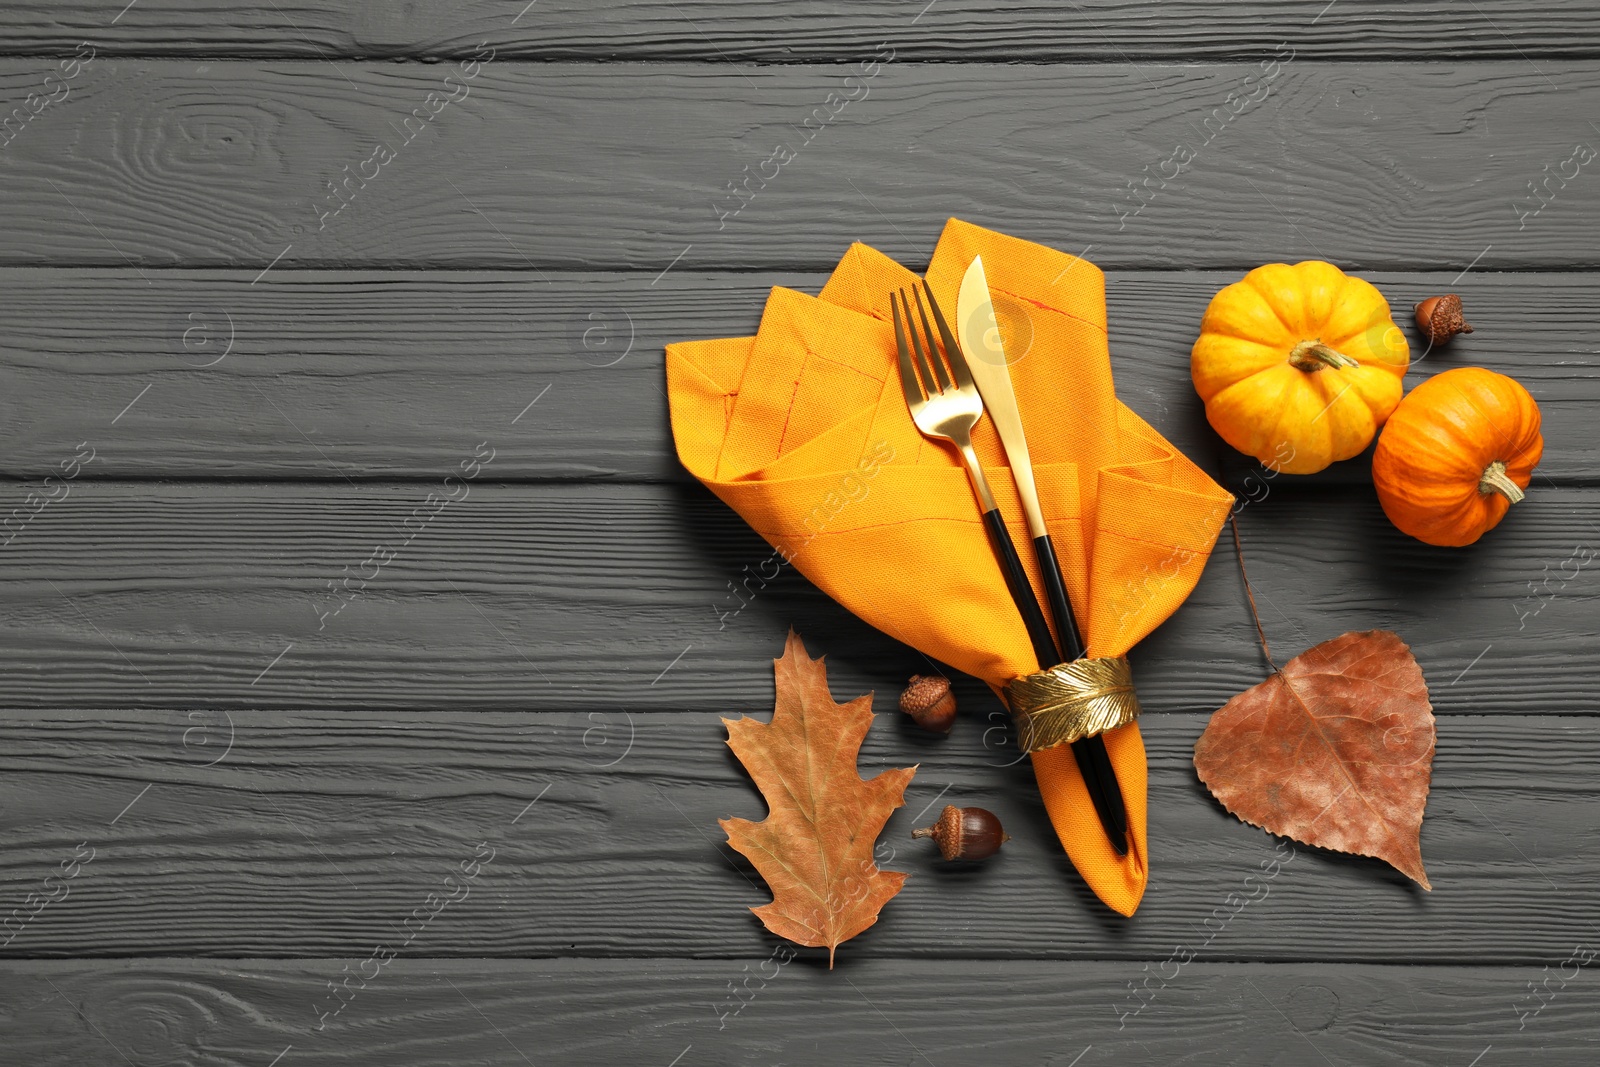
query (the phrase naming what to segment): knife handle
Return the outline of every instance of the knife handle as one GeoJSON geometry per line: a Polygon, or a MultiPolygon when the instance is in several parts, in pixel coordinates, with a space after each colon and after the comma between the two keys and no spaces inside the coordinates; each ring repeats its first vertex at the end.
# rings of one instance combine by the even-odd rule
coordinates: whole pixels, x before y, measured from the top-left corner
{"type": "MultiPolygon", "coordinates": [[[[1059,635],[1063,660],[1069,661],[1083,657],[1087,649],[1077,625],[1058,559],[1049,534],[1044,534],[1034,539],[1036,554],[1059,635]]],[[[1120,834],[1126,835],[1127,817],[1120,786],[1102,737],[1095,735],[1073,745],[1073,752],[1085,781],[1091,785],[1091,795],[1096,793],[1095,784],[1099,785],[1097,800],[1103,799],[1105,814],[1120,834]]],[[[1114,845],[1118,844],[1116,835],[1109,835],[1114,845]]],[[[1118,853],[1125,853],[1125,848],[1117,848],[1118,853]]]]}
{"type": "Polygon", "coordinates": [[[1043,670],[1060,662],[1047,620],[1035,596],[1023,565],[1000,510],[996,507],[982,514],[997,556],[1001,561],[1008,589],[1023,619],[1039,668],[1043,670]]]}
{"type": "Polygon", "coordinates": [[[1070,747],[1108,839],[1119,856],[1128,854],[1126,812],[1117,778],[1102,736],[1097,734],[1074,741],[1070,747]]]}
{"type": "Polygon", "coordinates": [[[1078,628],[1054,547],[1049,533],[1033,538],[1036,554],[1059,637],[1063,662],[1083,658],[1085,646],[1078,628]]]}
{"type": "MultiPolygon", "coordinates": [[[[997,556],[1001,562],[1008,588],[1025,624],[1039,668],[1044,669],[1063,661],[1001,513],[997,507],[982,514],[997,556]]],[[[1125,808],[1118,781],[1101,737],[1096,736],[1079,739],[1070,746],[1107,838],[1120,856],[1127,853],[1125,808]]],[[[1041,549],[1038,556],[1048,584],[1051,575],[1063,601],[1068,603],[1058,564],[1048,534],[1035,540],[1035,547],[1041,549]]],[[[1081,646],[1070,612],[1070,605],[1061,630],[1081,646]]]]}
{"type": "Polygon", "coordinates": [[[1096,783],[1089,789],[1108,838],[1118,855],[1126,855],[1127,814],[1118,780],[1102,735],[1097,734],[1082,738],[1072,744],[1072,751],[1086,783],[1096,783]]]}

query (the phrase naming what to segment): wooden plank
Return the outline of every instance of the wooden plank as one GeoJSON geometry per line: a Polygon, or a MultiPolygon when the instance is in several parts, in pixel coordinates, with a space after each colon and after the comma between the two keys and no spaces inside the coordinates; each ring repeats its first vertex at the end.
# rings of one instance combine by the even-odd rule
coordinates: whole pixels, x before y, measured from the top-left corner
{"type": "Polygon", "coordinates": [[[28,1026],[8,1039],[20,1062],[94,1064],[131,1062],[265,1065],[288,1047],[281,1064],[326,1067],[385,1062],[424,1067],[523,1063],[735,1065],[806,1062],[870,1065],[996,1063],[1165,1065],[1202,1062],[1288,1065],[1309,1063],[1423,1065],[1522,1062],[1578,1067],[1594,1062],[1596,993],[1584,970],[1519,1031],[1515,1008],[1539,969],[1190,963],[1147,1011],[1119,1031],[1110,1001],[1139,970],[1127,964],[859,960],[830,971],[797,961],[778,968],[763,947],[741,959],[721,961],[449,961],[396,959],[319,1033],[310,1006],[352,961],[323,959],[290,962],[165,960],[0,964],[13,1003],[28,1010],[28,1026]],[[745,975],[754,998],[719,1031],[715,1009],[745,975]]]}
{"type": "MultiPolygon", "coordinates": [[[[58,895],[30,922],[9,926],[5,956],[42,957],[123,955],[360,956],[395,933],[414,935],[407,956],[755,957],[770,943],[746,909],[771,899],[759,876],[723,845],[717,818],[762,815],[764,804],[726,750],[718,714],[765,713],[754,704],[683,713],[599,712],[183,712],[175,710],[8,713],[0,723],[0,801],[9,845],[0,859],[0,896],[8,913],[34,892],[58,895]],[[451,873],[476,856],[485,860],[470,888],[424,929],[401,924],[451,873]],[[44,880],[80,857],[64,896],[44,880]]],[[[1379,861],[1286,847],[1223,812],[1194,777],[1191,752],[1205,715],[1149,717],[1151,884],[1135,921],[1115,919],[1089,895],[1053,837],[1029,769],[972,715],[946,740],[919,733],[885,702],[860,759],[864,770],[918,763],[921,769],[879,843],[886,865],[911,877],[875,927],[840,952],[849,964],[885,956],[1159,960],[1184,943],[1202,959],[1540,963],[1561,959],[1577,940],[1592,940],[1600,891],[1595,850],[1583,847],[1600,829],[1596,720],[1513,714],[1443,716],[1421,847],[1435,891],[1425,893],[1379,861]],[[908,836],[946,803],[977,804],[995,811],[1015,839],[980,869],[944,870],[931,846],[908,836]]]]}
{"type": "MultiPolygon", "coordinates": [[[[655,286],[634,274],[556,274],[547,284],[528,272],[273,272],[256,285],[250,272],[170,271],[151,287],[131,270],[0,269],[0,371],[10,388],[0,399],[0,476],[42,479],[86,439],[99,449],[81,478],[441,478],[478,440],[494,439],[496,479],[682,481],[666,418],[661,348],[673,340],[752,333],[771,285],[819,291],[825,275],[674,272],[655,286]]],[[[1416,342],[1407,309],[1426,294],[1460,291],[1478,331],[1437,352],[1417,344],[1412,383],[1455,365],[1488,365],[1523,381],[1541,404],[1547,445],[1540,475],[1558,484],[1594,484],[1600,477],[1600,443],[1589,430],[1600,392],[1591,336],[1600,305],[1600,274],[1370,273],[1416,342]]],[[[1188,347],[1207,302],[1236,272],[1113,272],[1106,280],[1119,393],[1185,453],[1234,481],[1244,496],[1260,491],[1240,483],[1253,465],[1219,442],[1200,414],[1188,374],[1188,347]]],[[[1330,470],[1315,483],[1369,481],[1365,456],[1330,470]]]]}
{"type": "MultiPolygon", "coordinates": [[[[864,239],[916,266],[925,262],[944,220],[951,214],[1093,256],[1108,268],[1233,269],[1279,258],[1325,258],[1360,269],[1569,269],[1595,265],[1600,189],[1582,155],[1595,133],[1576,116],[1600,110],[1600,71],[1592,63],[1495,61],[1462,65],[1312,62],[1268,63],[1051,66],[887,63],[868,82],[844,83],[850,69],[834,64],[741,69],[724,64],[526,64],[499,57],[445,83],[457,64],[97,59],[31,121],[21,117],[0,158],[10,194],[0,205],[0,265],[292,267],[420,267],[601,270],[830,269],[851,239],[864,239]],[[773,175],[762,167],[782,141],[796,154],[773,175]],[[752,175],[748,204],[727,187],[752,175]],[[1529,192],[1533,180],[1548,182],[1547,205],[1529,192]]],[[[22,101],[52,69],[41,59],[0,61],[0,99],[22,101]]]]}
{"type": "MultiPolygon", "coordinates": [[[[789,626],[842,655],[837,676],[845,691],[892,690],[924,664],[921,657],[852,617],[789,568],[740,610],[729,587],[772,552],[736,515],[697,486],[475,485],[426,524],[414,515],[434,486],[339,483],[192,484],[79,482],[17,530],[0,573],[0,699],[9,707],[177,707],[521,708],[529,705],[591,709],[762,706],[770,683],[765,668],[789,626]]],[[[1350,629],[1392,628],[1408,639],[1433,682],[1439,711],[1594,712],[1596,667],[1592,548],[1600,507],[1600,490],[1538,487],[1501,526],[1470,550],[1431,549],[1394,531],[1367,490],[1300,491],[1274,487],[1240,516],[1257,599],[1281,657],[1350,629]],[[1444,684],[1471,666],[1470,684],[1444,684]]],[[[1136,676],[1149,711],[1211,710],[1261,678],[1263,669],[1230,545],[1224,545],[1181,613],[1135,649],[1136,676]]]]}
{"type": "Polygon", "coordinates": [[[1508,0],[1486,0],[1468,12],[1443,0],[1408,3],[1403,9],[1375,0],[1345,0],[1329,10],[1324,0],[1279,3],[1196,0],[1163,4],[1158,18],[1129,0],[1107,0],[1075,7],[1032,2],[985,8],[898,3],[893,0],[809,0],[785,5],[781,12],[696,0],[661,7],[634,0],[594,0],[579,7],[486,0],[355,6],[323,0],[296,0],[244,10],[212,0],[141,0],[136,10],[114,17],[90,0],[35,0],[10,4],[0,16],[0,37],[6,54],[48,54],[70,50],[86,37],[109,54],[215,57],[402,58],[464,55],[488,38],[505,53],[522,58],[655,59],[776,63],[856,57],[888,39],[906,59],[1025,61],[1238,58],[1287,40],[1305,54],[1333,58],[1593,57],[1600,39],[1600,23],[1592,6],[1573,0],[1550,0],[1534,8],[1508,0]]]}

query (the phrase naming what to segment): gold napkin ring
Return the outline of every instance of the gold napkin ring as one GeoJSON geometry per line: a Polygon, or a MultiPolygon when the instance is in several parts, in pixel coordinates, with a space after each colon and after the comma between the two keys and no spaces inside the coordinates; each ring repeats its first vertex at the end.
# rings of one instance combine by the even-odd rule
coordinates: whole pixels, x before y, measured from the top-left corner
{"type": "Polygon", "coordinates": [[[1007,682],[1005,689],[1017,729],[1019,746],[1026,754],[1077,740],[1127,724],[1137,718],[1141,710],[1126,657],[1082,658],[1007,682]]]}

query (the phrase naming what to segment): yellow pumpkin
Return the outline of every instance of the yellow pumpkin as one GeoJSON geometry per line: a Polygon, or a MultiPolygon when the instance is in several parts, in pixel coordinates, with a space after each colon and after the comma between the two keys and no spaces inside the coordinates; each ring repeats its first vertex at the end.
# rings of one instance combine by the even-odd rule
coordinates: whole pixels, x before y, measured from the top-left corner
{"type": "Polygon", "coordinates": [[[1388,303],[1376,287],[1325,262],[1309,261],[1293,264],[1264,264],[1217,293],[1206,310],[1191,356],[1191,374],[1210,423],[1227,443],[1273,469],[1297,474],[1312,473],[1364,451],[1400,400],[1410,352],[1403,332],[1394,323],[1388,303]]]}

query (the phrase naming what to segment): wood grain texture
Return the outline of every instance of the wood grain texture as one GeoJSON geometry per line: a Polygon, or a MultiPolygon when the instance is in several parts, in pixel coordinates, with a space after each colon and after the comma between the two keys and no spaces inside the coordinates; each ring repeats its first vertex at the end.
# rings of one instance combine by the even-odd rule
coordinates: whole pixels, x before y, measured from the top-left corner
{"type": "MultiPolygon", "coordinates": [[[[789,567],[740,607],[730,587],[756,572],[772,551],[732,512],[698,486],[475,485],[407,541],[406,522],[436,486],[353,483],[82,483],[47,506],[0,553],[0,701],[11,707],[285,707],[442,709],[547,707],[588,709],[764,706],[771,690],[767,664],[790,624],[834,657],[829,667],[843,691],[893,690],[926,665],[920,656],[851,616],[789,567]],[[380,544],[396,553],[385,565],[366,563],[380,544]]],[[[1350,629],[1393,628],[1413,646],[1444,714],[1501,711],[1593,713],[1597,670],[1594,534],[1600,522],[1600,490],[1537,487],[1502,525],[1470,549],[1434,549],[1397,533],[1382,515],[1370,489],[1315,491],[1274,484],[1267,496],[1241,513],[1245,549],[1263,619],[1281,658],[1350,629]],[[1470,684],[1444,685],[1470,666],[1470,684]]],[[[1134,651],[1135,676],[1147,711],[1210,711],[1262,678],[1263,667],[1230,545],[1223,545],[1181,612],[1134,651]]]]}
{"type": "Polygon", "coordinates": [[[322,0],[289,0],[247,9],[211,0],[143,0],[122,16],[88,0],[28,0],[7,5],[0,18],[4,54],[47,54],[70,49],[86,37],[113,55],[414,58],[465,54],[488,38],[509,55],[527,58],[694,59],[770,63],[853,57],[887,39],[908,59],[1027,61],[1238,58],[1288,39],[1311,56],[1344,58],[1591,57],[1600,49],[1600,20],[1592,6],[1575,0],[1548,0],[1535,8],[1509,0],[1484,0],[1473,9],[1438,0],[1400,4],[1383,0],[1344,0],[1330,10],[1324,0],[1283,3],[1192,0],[1163,3],[1157,15],[1129,0],[1100,0],[1073,6],[1031,2],[977,8],[875,0],[798,0],[775,12],[764,7],[703,0],[656,6],[635,0],[596,0],[580,5],[482,0],[458,3],[343,4],[322,0]]]}
{"type": "MultiPolygon", "coordinates": [[[[866,239],[913,266],[925,263],[944,220],[953,215],[1092,256],[1106,268],[1235,269],[1283,258],[1324,258],[1355,269],[1574,269],[1600,264],[1590,237],[1600,223],[1600,181],[1572,157],[1595,133],[1579,116],[1600,111],[1600,72],[1593,64],[1515,60],[1462,65],[1281,61],[1268,81],[1259,64],[1045,66],[887,63],[868,83],[845,84],[851,68],[834,64],[740,69],[724,64],[529,64],[498,57],[467,83],[444,83],[455,64],[136,60],[99,57],[0,151],[0,171],[12,193],[0,203],[0,266],[417,267],[603,270],[830,269],[851,239],[866,239]],[[797,153],[763,189],[761,165],[782,141],[797,153]],[[749,175],[751,200],[724,225],[716,212],[742,202],[727,187],[749,175]],[[838,112],[818,130],[799,131],[816,107],[838,112]],[[1542,211],[1528,188],[1534,179],[1550,183],[1542,211]],[[383,141],[395,157],[360,172],[383,141]],[[351,175],[342,214],[333,189],[351,175]],[[1171,163],[1180,144],[1195,154],[1185,164],[1171,163]]],[[[22,101],[52,68],[43,59],[0,61],[0,99],[22,101]]]]}
{"type": "Polygon", "coordinates": [[[1592,560],[1600,523],[1593,323],[1600,306],[1600,183],[1591,160],[1600,95],[1600,12],[1590,0],[1485,0],[960,4],[876,0],[395,3],[19,0],[0,13],[0,514],[86,441],[96,460],[33,520],[0,535],[0,878],[0,1060],[49,1067],[593,1064],[1402,1064],[1595,1063],[1593,967],[1565,978],[1563,961],[1596,947],[1600,642],[1592,560]],[[1211,710],[1265,673],[1226,541],[1187,606],[1134,653],[1150,759],[1152,887],[1133,921],[1107,915],[1064,858],[992,693],[958,679],[963,716],[949,739],[919,733],[890,705],[922,658],[855,620],[789,570],[737,613],[731,587],[770,550],[675,464],[660,390],[663,343],[752,332],[768,285],[815,290],[850,240],[863,239],[919,269],[951,214],[1085,255],[1108,270],[1120,395],[1251,502],[1240,517],[1258,603],[1279,660],[1345,630],[1389,626],[1413,644],[1439,715],[1439,749],[1421,842],[1435,893],[1375,861],[1301,849],[1269,879],[1272,838],[1229,817],[1194,778],[1191,749],[1211,710]],[[1480,364],[1515,375],[1542,403],[1549,449],[1530,498],[1477,547],[1438,551],[1399,536],[1376,508],[1362,458],[1308,480],[1260,479],[1205,426],[1187,378],[1187,346],[1210,293],[1259,262],[1312,258],[1368,272],[1397,305],[1455,289],[1479,330],[1413,372],[1480,364]],[[880,694],[863,768],[921,765],[883,840],[909,885],[830,973],[808,952],[762,984],[777,943],[747,911],[770,895],[716,829],[719,816],[760,816],[762,801],[723,745],[719,717],[771,709],[770,661],[791,623],[828,662],[837,695],[880,694]],[[908,833],[949,801],[993,808],[1014,838],[986,867],[949,870],[908,833]],[[418,529],[403,525],[481,441],[496,456],[469,494],[418,529]],[[801,131],[881,43],[895,56],[819,133],[801,131]],[[317,1019],[378,944],[398,956],[322,1030],[317,1019]],[[734,217],[734,188],[782,143],[799,151],[734,217]],[[489,849],[468,894],[413,931],[451,873],[489,849]],[[380,543],[397,551],[355,598],[340,590],[380,543]],[[54,884],[70,890],[23,924],[13,910],[54,884]],[[74,48],[96,59],[57,83],[74,48]],[[381,140],[395,157],[360,178],[381,140]],[[494,54],[464,83],[461,59],[494,54]],[[738,982],[757,997],[730,1017],[738,982]]]}
{"type": "MultiPolygon", "coordinates": [[[[747,910],[771,899],[759,876],[724,845],[717,818],[765,814],[759,794],[726,751],[720,716],[771,713],[766,701],[683,713],[603,712],[207,712],[151,711],[8,713],[0,722],[0,822],[9,845],[0,859],[0,899],[8,915],[81,845],[94,850],[60,898],[18,929],[2,955],[17,957],[157,955],[365,956],[377,943],[406,941],[405,957],[763,957],[773,941],[747,910]],[[464,895],[423,926],[402,925],[434,893],[463,892],[443,881],[484,842],[491,857],[464,895]]],[[[1594,938],[1599,892],[1590,842],[1600,833],[1599,719],[1510,714],[1443,717],[1421,845],[1435,889],[1427,894],[1381,861],[1286,847],[1222,811],[1195,779],[1191,754],[1206,715],[1149,716],[1151,883],[1137,916],[1126,922],[1097,905],[1061,851],[1027,768],[971,705],[949,739],[932,738],[903,722],[884,686],[860,762],[864,772],[918,763],[918,773],[879,841],[885,866],[911,875],[874,927],[839,950],[846,963],[907,956],[944,958],[1163,959],[1180,944],[1202,961],[1501,962],[1539,966],[1594,938]],[[1014,839],[981,868],[945,867],[930,843],[909,838],[947,802],[992,809],[1014,839]]]]}
{"type": "MultiPolygon", "coordinates": [[[[480,439],[493,439],[495,479],[683,481],[666,418],[661,347],[674,340],[752,334],[772,285],[819,292],[825,274],[674,272],[655,285],[639,274],[555,274],[546,282],[530,272],[273,272],[256,284],[254,272],[165,270],[151,286],[131,270],[0,269],[0,372],[9,386],[0,399],[0,476],[41,479],[85,439],[100,445],[83,478],[439,479],[480,439]]],[[[1450,274],[1371,273],[1414,343],[1412,384],[1451,366],[1486,365],[1524,382],[1541,405],[1546,441],[1540,484],[1596,484],[1600,479],[1600,440],[1590,431],[1600,387],[1592,333],[1600,307],[1600,274],[1450,274]],[[1408,309],[1427,294],[1460,291],[1478,332],[1431,353],[1417,338],[1408,309]]],[[[1188,349],[1209,298],[1238,273],[1122,271],[1106,279],[1118,393],[1185,453],[1226,479],[1244,497],[1260,491],[1243,481],[1255,464],[1222,444],[1206,423],[1189,379],[1188,349]]],[[[1320,475],[1313,484],[1370,482],[1370,459],[1364,455],[1320,475]]]]}
{"type": "Polygon", "coordinates": [[[124,1064],[117,1050],[139,1067],[175,1062],[205,1067],[260,1067],[292,1045],[281,1063],[323,1067],[405,1064],[415,1067],[537,1063],[726,1065],[843,1062],[864,1067],[993,1063],[1128,1065],[1250,1064],[1254,1067],[1301,1067],[1306,1063],[1424,1065],[1469,1063],[1475,1055],[1567,1067],[1594,1062],[1596,993],[1590,974],[1576,978],[1520,1032],[1513,1006],[1538,968],[1464,968],[1190,963],[1148,1010],[1121,1029],[1108,1001],[1139,969],[1123,963],[843,961],[835,972],[794,961],[763,986],[753,977],[754,1000],[720,1030],[714,1012],[732,982],[754,974],[767,953],[764,947],[742,960],[691,962],[569,960],[516,962],[397,960],[320,1033],[308,1005],[347,962],[338,959],[0,964],[15,1012],[27,1011],[28,1029],[7,1042],[22,1062],[41,1067],[124,1064]]]}

